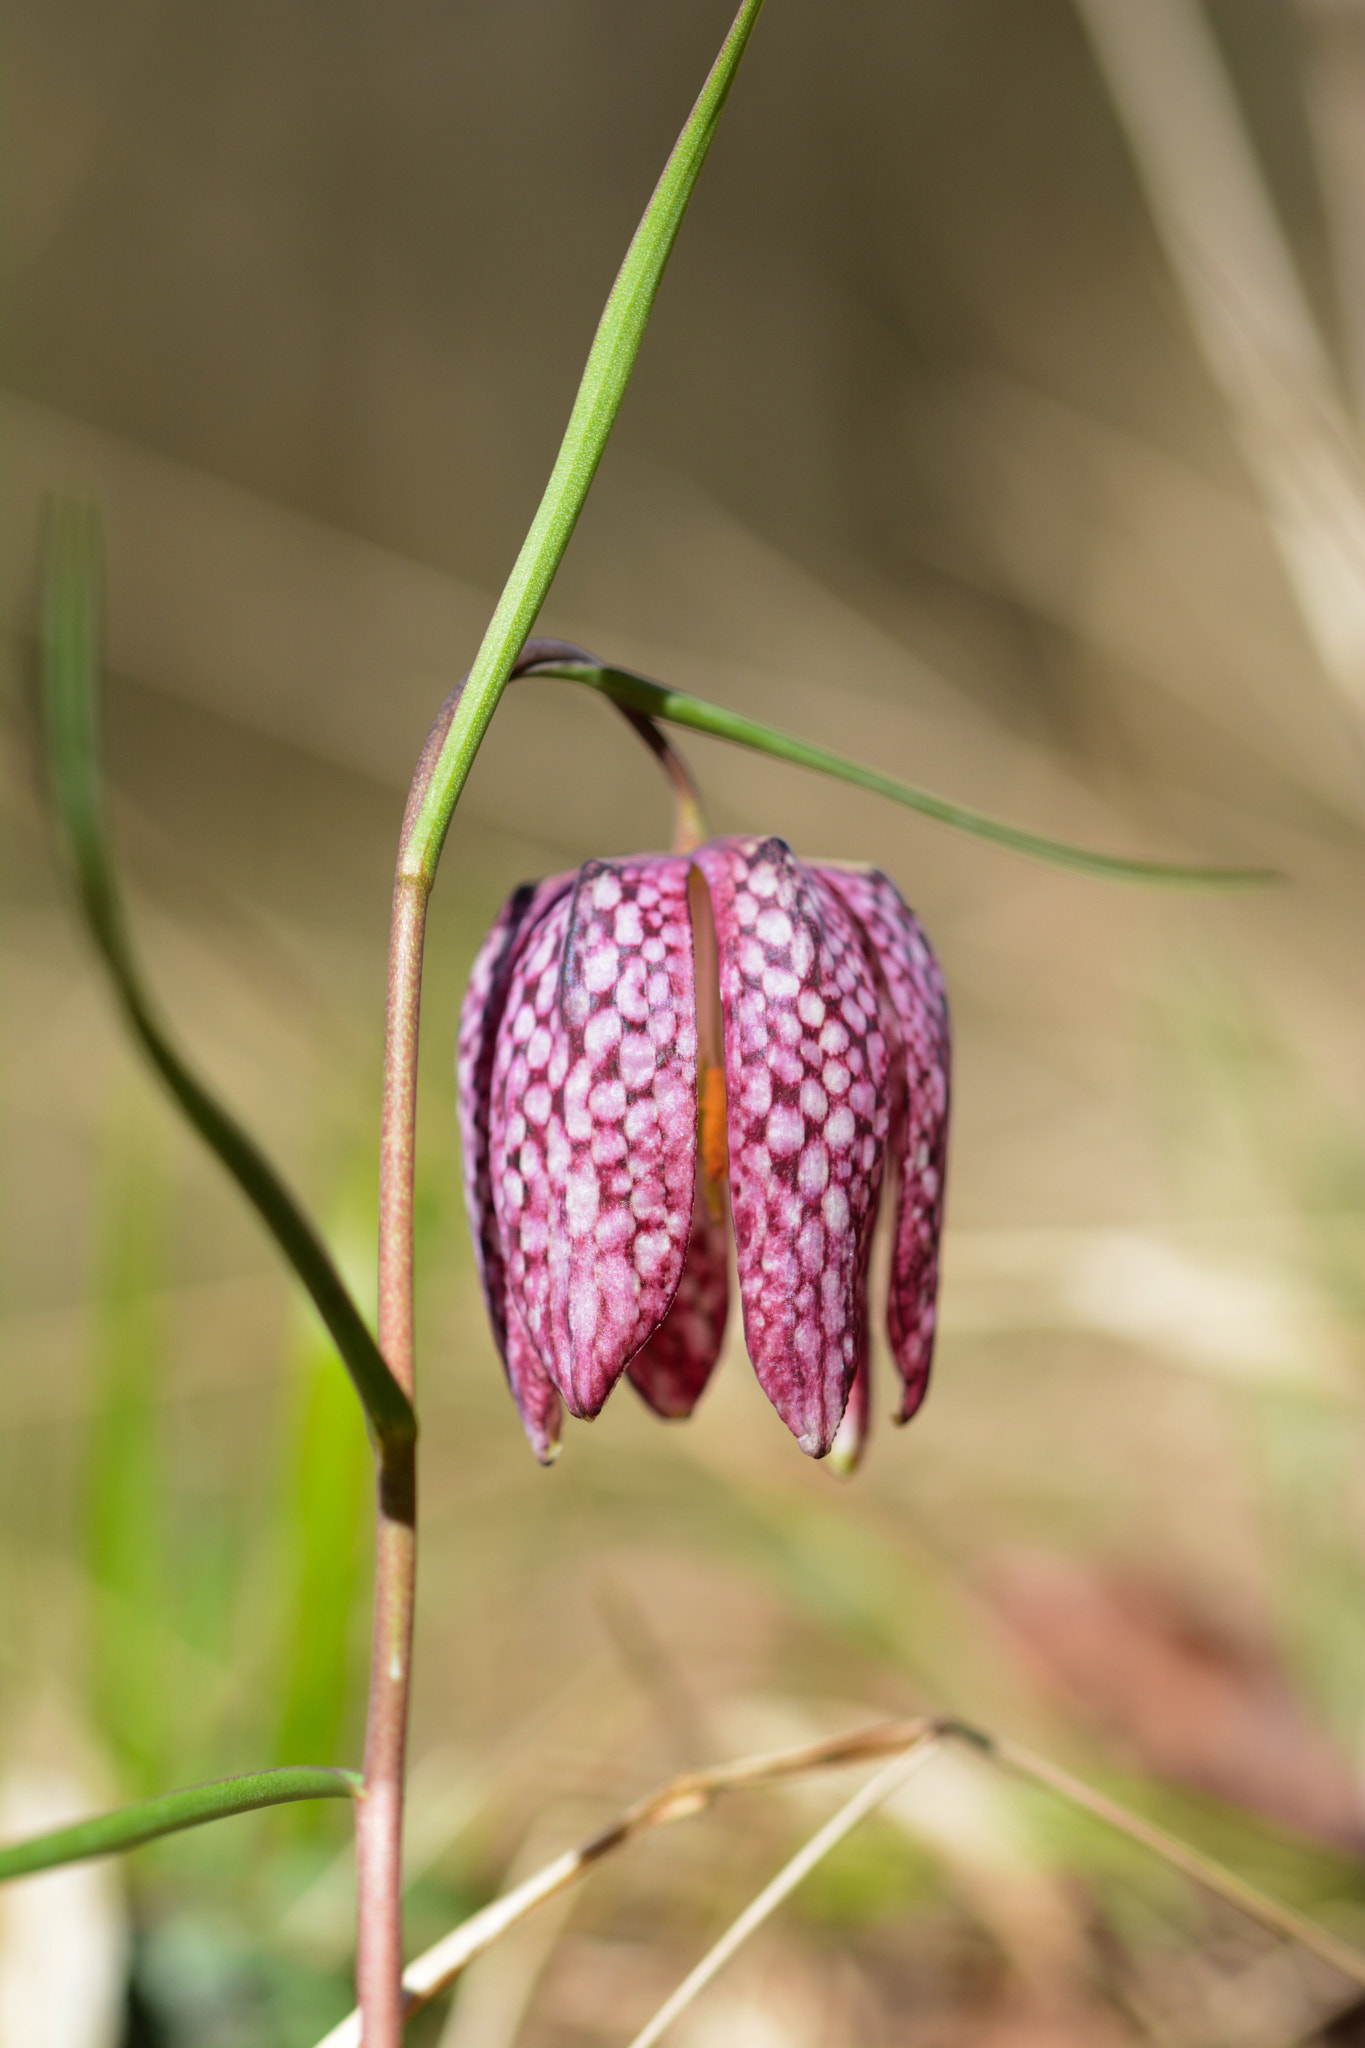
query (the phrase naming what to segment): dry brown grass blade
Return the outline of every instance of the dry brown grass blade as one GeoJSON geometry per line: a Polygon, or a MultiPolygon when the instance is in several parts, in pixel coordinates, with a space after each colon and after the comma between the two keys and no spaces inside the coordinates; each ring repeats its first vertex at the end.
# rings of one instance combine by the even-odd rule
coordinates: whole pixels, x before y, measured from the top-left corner
{"type": "Polygon", "coordinates": [[[973,1730],[962,1733],[1008,1770],[1044,1787],[1144,1847],[1195,1882],[1271,1930],[1311,1952],[1357,1985],[1365,1987],[1365,1955],[1340,1941],[1297,1912],[1276,1902],[1197,1850],[1094,1789],[1061,1768],[1006,1739],[978,1738],[973,1730]]]}
{"type": "Polygon", "coordinates": [[[1131,147],[1135,166],[1202,354],[1222,393],[1310,639],[1324,669],[1359,723],[1365,716],[1365,472],[1329,356],[1260,168],[1216,41],[1194,0],[1075,0],[1131,147]]]}
{"type": "MultiPolygon", "coordinates": [[[[616,1821],[558,1858],[463,1923],[408,1966],[403,1975],[408,2014],[418,2012],[450,1984],[468,1964],[538,1906],[578,1880],[605,1855],[649,1829],[701,1813],[723,1792],[905,1753],[938,1732],[932,1720],[921,1718],[910,1721],[884,1723],[841,1737],[785,1751],[769,1753],[676,1777],[626,1810],[616,1821]]],[[[359,2016],[354,2011],[326,2036],[317,2048],[360,2048],[359,2016]]]]}
{"type": "Polygon", "coordinates": [[[1332,251],[1334,283],[1344,330],[1350,391],[1358,427],[1365,419],[1365,16],[1357,5],[1341,5],[1339,0],[1298,0],[1295,9],[1303,59],[1305,95],[1332,251]]]}
{"type": "Polygon", "coordinates": [[[894,1758],[877,1773],[812,1836],[735,1920],[633,2040],[629,2048],[652,2048],[680,2015],[714,1979],[738,1950],[829,1852],[932,1757],[941,1744],[941,1738],[928,1733],[910,1754],[894,1758]]]}
{"type": "MultiPolygon", "coordinates": [[[[724,1792],[904,1754],[953,1740],[1046,1789],[1118,1831],[1269,1930],[1301,1946],[1365,1988],[1365,1955],[1341,1942],[1306,1917],[1272,1899],[1208,1857],[1023,1747],[950,1718],[925,1718],[877,1724],[845,1736],[677,1776],[623,1812],[619,1818],[468,1919],[408,1966],[403,1978],[408,2015],[419,2011],[451,1984],[463,1969],[533,1910],[580,1879],[604,1856],[650,1829],[699,1814],[724,1792]]],[[[873,1779],[788,1864],[673,1995],[678,2000],[690,1985],[689,2001],[823,1854],[896,1786],[887,1772],[873,1779]],[[869,1798],[884,1776],[889,1780],[884,1790],[869,1798]]],[[[352,2013],[327,2035],[317,2048],[362,2048],[358,2014],[352,2013]]],[[[683,2006],[669,2001],[649,2027],[668,2025],[683,2006]]],[[[631,2048],[658,2038],[647,2030],[631,2048]]]]}

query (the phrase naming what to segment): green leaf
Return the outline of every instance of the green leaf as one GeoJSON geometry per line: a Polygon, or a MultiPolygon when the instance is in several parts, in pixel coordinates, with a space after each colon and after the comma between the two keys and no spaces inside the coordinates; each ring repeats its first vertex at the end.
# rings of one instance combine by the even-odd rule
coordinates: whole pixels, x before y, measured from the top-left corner
{"type": "Polygon", "coordinates": [[[131,1850],[149,1841],[225,1817],[300,1800],[362,1796],[363,1783],[358,1773],[309,1765],[273,1769],[186,1788],[137,1803],[0,1849],[0,1883],[67,1863],[131,1850]]]}
{"type": "Polygon", "coordinates": [[[641,220],[601,317],[559,453],[541,502],[490,623],[445,738],[422,786],[415,784],[400,857],[400,872],[430,888],[453,811],[489,722],[550,587],[592,483],[633,368],[661,278],[763,0],[744,1],[641,220]]]}
{"type": "Polygon", "coordinates": [[[1118,856],[1074,846],[1006,824],[775,728],[661,685],[631,671],[590,663],[554,661],[528,668],[526,674],[577,681],[608,696],[614,702],[660,720],[701,732],[849,783],[971,835],[1054,865],[1103,879],[1176,886],[1249,886],[1280,879],[1273,870],[1178,864],[1118,856]]]}
{"type": "Polygon", "coordinates": [[[113,859],[100,777],[96,722],[101,562],[97,519],[90,507],[67,499],[55,507],[46,544],[43,672],[49,764],[54,800],[73,865],[86,924],[110,976],[128,1027],[184,1114],[245,1194],[313,1301],[346,1366],[380,1443],[411,1443],[417,1429],[412,1407],[388,1367],[315,1228],[256,1143],[202,1082],[173,1044],[143,981],[129,934],[113,859]]]}

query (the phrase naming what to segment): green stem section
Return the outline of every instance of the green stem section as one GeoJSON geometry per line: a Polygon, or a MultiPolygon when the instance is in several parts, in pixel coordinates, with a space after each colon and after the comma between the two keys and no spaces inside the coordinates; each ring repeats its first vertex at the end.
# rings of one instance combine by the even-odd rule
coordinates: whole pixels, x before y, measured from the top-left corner
{"type": "Polygon", "coordinates": [[[361,1796],[362,1782],[358,1773],[323,1767],[299,1766],[268,1770],[173,1791],[0,1849],[0,1883],[68,1863],[128,1851],[153,1840],[212,1821],[270,1806],[313,1799],[361,1796]]]}
{"type": "Polygon", "coordinates": [[[1272,870],[1177,864],[1110,855],[1041,836],[997,820],[755,720],[663,686],[636,673],[586,659],[579,661],[556,660],[527,666],[525,673],[579,682],[602,693],[619,706],[839,779],[976,837],[1051,864],[1097,878],[1174,886],[1246,886],[1279,879],[1272,870]]]}
{"type": "Polygon", "coordinates": [[[554,469],[471,670],[467,684],[403,843],[403,871],[431,885],[454,808],[489,722],[550,587],[594,477],[632,371],[660,281],[739,64],[762,6],[762,0],[744,0],[637,229],[602,315],[554,469]]]}
{"type": "Polygon", "coordinates": [[[106,967],[130,1030],[183,1112],[242,1190],[313,1301],[346,1366],[379,1442],[411,1443],[416,1429],[413,1408],[388,1367],[315,1228],[256,1143],[202,1082],[173,1044],[156,1011],[136,961],[114,865],[100,775],[95,688],[99,665],[101,564],[97,522],[92,509],[69,501],[57,505],[51,523],[46,568],[43,670],[51,782],[89,933],[106,967]]]}

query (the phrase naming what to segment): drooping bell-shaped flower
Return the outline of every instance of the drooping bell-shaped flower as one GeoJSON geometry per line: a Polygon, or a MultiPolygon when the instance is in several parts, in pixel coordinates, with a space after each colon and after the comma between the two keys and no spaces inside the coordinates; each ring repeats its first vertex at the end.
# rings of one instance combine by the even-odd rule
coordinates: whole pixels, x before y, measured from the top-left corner
{"type": "Polygon", "coordinates": [[[561,1400],[579,1417],[595,1416],[623,1371],[661,1415],[687,1415],[703,1389],[720,1352],[727,1312],[726,1194],[733,1223],[746,1344],[762,1387],[807,1453],[855,1462],[868,1410],[867,1270],[874,1224],[887,1168],[897,1184],[888,1309],[889,1342],[904,1386],[898,1416],[908,1420],[925,1394],[933,1342],[948,1114],[949,1032],[942,978],[922,930],[886,876],[869,869],[800,863],[781,839],[715,839],[688,853],[597,862],[514,893],[479,951],[461,1019],[459,1090],[469,1211],[490,1319],[529,1438],[543,1461],[557,1450],[561,1400]]]}

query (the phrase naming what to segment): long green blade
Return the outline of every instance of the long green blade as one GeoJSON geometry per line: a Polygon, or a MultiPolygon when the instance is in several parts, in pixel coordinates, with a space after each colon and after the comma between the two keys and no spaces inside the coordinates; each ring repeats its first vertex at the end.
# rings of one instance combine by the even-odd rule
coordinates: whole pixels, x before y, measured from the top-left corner
{"type": "Polygon", "coordinates": [[[222,1818],[270,1806],[320,1798],[358,1797],[364,1786],[359,1773],[325,1767],[298,1766],[274,1769],[177,1790],[0,1849],[0,1883],[71,1862],[128,1851],[155,1839],[222,1818]]]}
{"type": "Polygon", "coordinates": [[[541,502],[486,633],[445,740],[406,828],[399,870],[430,885],[454,807],[514,663],[544,601],[588,493],[632,371],[660,281],[697,178],[712,141],[733,79],[762,6],[762,0],[744,1],[643,216],[602,314],[559,454],[541,502]]]}
{"type": "Polygon", "coordinates": [[[1245,886],[1279,879],[1274,870],[1178,864],[1112,855],[1071,845],[1001,822],[770,726],[658,684],[633,672],[598,664],[554,661],[536,665],[526,673],[581,682],[631,709],[848,782],[968,834],[1049,863],[1094,877],[1170,886],[1245,886]]]}
{"type": "Polygon", "coordinates": [[[113,982],[126,1021],[136,1040],[188,1119],[242,1190],[311,1297],[348,1370],[376,1435],[383,1441],[412,1440],[416,1427],[412,1406],[388,1368],[314,1226],[255,1142],[194,1073],[168,1036],[140,975],[124,913],[104,807],[96,729],[96,682],[99,664],[100,552],[97,519],[88,506],[65,500],[53,512],[46,561],[43,676],[50,775],[56,807],[71,856],[87,927],[113,982]]]}

